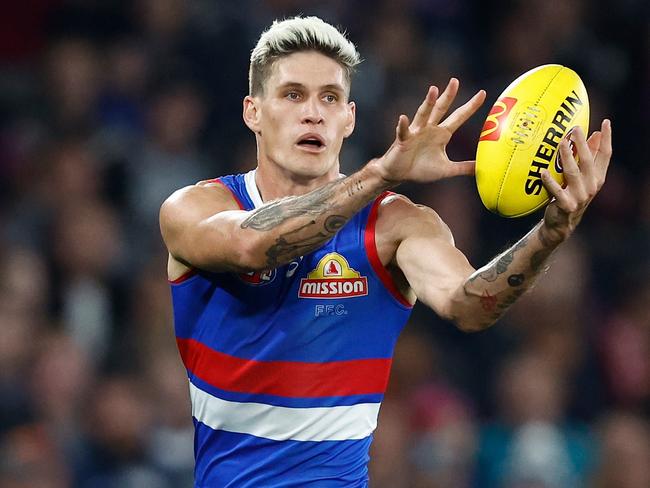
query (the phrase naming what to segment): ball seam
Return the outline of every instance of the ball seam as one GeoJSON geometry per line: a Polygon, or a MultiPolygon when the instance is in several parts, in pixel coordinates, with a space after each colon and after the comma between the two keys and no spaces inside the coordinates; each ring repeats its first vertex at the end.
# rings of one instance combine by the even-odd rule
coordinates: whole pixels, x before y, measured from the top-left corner
{"type": "MultiPolygon", "coordinates": [[[[502,213],[499,210],[499,204],[504,182],[506,178],[510,171],[511,167],[512,160],[518,148],[514,147],[511,154],[507,164],[506,170],[503,174],[499,188],[495,204],[495,209],[498,213],[502,213]]],[[[565,67],[562,65],[560,65],[560,69],[555,73],[539,96],[535,104],[536,107],[550,87],[554,80],[560,73],[565,67]]],[[[530,212],[531,213],[538,209],[541,205],[530,212]]],[[[518,216],[522,214],[516,215],[518,216]]]]}

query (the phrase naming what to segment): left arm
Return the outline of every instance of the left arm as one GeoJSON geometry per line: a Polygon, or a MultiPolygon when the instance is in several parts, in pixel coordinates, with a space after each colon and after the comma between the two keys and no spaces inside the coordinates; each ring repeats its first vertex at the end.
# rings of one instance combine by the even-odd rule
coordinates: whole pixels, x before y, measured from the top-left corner
{"type": "Polygon", "coordinates": [[[573,233],[585,210],[604,182],[611,154],[611,123],[606,119],[602,124],[601,132],[596,132],[587,140],[579,128],[572,133],[580,159],[579,168],[566,139],[559,144],[567,187],[563,188],[546,172],[542,175],[545,186],[554,198],[545,211],[544,219],[519,241],[479,270],[474,270],[465,257],[453,244],[451,234],[435,212],[410,209],[402,205],[401,211],[397,206],[389,218],[395,223],[398,234],[394,259],[418,298],[443,317],[454,321],[460,329],[467,331],[483,330],[493,324],[518,297],[528,290],[545,267],[545,263],[553,251],[573,233]]]}
{"type": "Polygon", "coordinates": [[[530,288],[544,268],[544,263],[559,243],[549,241],[541,222],[514,245],[479,270],[474,269],[460,250],[455,247],[451,233],[439,216],[430,209],[416,206],[404,201],[387,203],[393,209],[383,211],[384,215],[391,215],[391,221],[398,222],[395,227],[402,236],[395,252],[395,263],[403,273],[417,298],[432,309],[440,316],[455,323],[459,329],[468,332],[483,330],[493,324],[517,298],[530,288]]]}

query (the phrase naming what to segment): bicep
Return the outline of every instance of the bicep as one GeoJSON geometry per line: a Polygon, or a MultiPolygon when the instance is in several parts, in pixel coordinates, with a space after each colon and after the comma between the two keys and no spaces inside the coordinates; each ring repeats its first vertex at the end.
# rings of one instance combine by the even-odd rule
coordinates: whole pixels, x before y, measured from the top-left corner
{"type": "Polygon", "coordinates": [[[160,225],[163,239],[171,255],[176,259],[189,266],[212,271],[248,271],[255,264],[249,255],[254,237],[251,232],[241,229],[241,222],[247,217],[248,212],[234,209],[235,205],[231,197],[218,188],[212,187],[191,187],[177,191],[162,205],[160,213],[160,225]]]}
{"type": "Polygon", "coordinates": [[[475,271],[463,253],[454,246],[450,231],[442,221],[436,216],[438,220],[431,217],[426,217],[416,226],[411,226],[406,234],[398,245],[395,256],[396,261],[415,293],[418,299],[434,310],[442,317],[450,318],[452,302],[455,293],[469,275],[475,271]]]}

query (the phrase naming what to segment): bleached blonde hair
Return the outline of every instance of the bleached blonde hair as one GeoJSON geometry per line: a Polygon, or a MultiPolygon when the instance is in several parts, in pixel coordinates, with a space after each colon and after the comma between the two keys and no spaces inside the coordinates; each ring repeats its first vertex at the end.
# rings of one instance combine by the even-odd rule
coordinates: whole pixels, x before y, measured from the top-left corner
{"type": "Polygon", "coordinates": [[[349,87],[354,69],[361,61],[359,53],[353,43],[347,39],[344,33],[315,16],[303,17],[299,16],[280,21],[276,21],[265,31],[261,35],[251,55],[249,73],[249,94],[255,96],[264,92],[264,84],[270,75],[274,62],[280,58],[296,52],[313,50],[321,53],[338,62],[344,69],[347,83],[349,87]]]}

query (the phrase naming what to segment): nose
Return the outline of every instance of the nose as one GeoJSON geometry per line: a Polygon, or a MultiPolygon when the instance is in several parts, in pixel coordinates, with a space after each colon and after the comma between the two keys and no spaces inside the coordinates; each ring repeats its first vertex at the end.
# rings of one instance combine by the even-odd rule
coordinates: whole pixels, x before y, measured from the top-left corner
{"type": "Polygon", "coordinates": [[[302,108],[303,110],[301,122],[303,123],[310,124],[320,124],[324,122],[323,115],[320,105],[320,100],[316,97],[309,97],[304,103],[302,108]]]}

